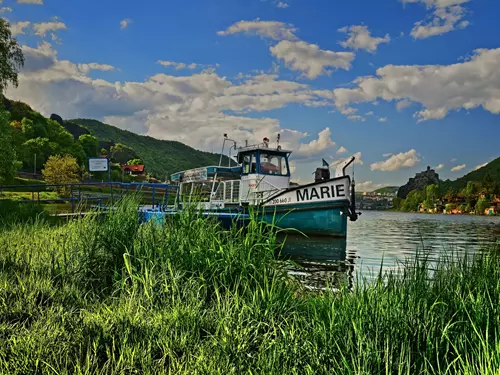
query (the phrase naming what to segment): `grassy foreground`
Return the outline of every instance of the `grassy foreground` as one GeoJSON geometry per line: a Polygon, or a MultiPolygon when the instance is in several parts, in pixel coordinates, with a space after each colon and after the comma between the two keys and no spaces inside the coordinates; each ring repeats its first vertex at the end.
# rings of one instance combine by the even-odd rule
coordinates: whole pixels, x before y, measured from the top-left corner
{"type": "Polygon", "coordinates": [[[90,217],[59,226],[50,226],[39,221],[0,228],[0,374],[359,374],[497,374],[500,367],[500,259],[494,252],[459,262],[441,262],[430,278],[424,264],[411,264],[401,276],[384,275],[378,282],[360,285],[353,291],[309,293],[288,277],[284,269],[274,260],[275,236],[253,223],[246,232],[218,230],[217,225],[185,214],[162,227],[153,224],[139,225],[133,204],[126,203],[103,220],[90,217]]]}

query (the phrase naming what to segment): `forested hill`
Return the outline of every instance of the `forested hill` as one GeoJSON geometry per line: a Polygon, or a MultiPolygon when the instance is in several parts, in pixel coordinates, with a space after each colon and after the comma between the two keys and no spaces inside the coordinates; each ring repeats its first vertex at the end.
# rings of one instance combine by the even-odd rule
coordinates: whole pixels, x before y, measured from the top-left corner
{"type": "Polygon", "coordinates": [[[483,182],[485,178],[489,179],[494,182],[500,182],[500,157],[489,163],[483,167],[469,173],[458,179],[453,181],[449,180],[442,182],[442,191],[447,191],[453,189],[459,191],[467,186],[467,182],[471,181],[476,182],[483,182]]]}
{"type": "Polygon", "coordinates": [[[96,120],[86,119],[75,119],[68,122],[77,124],[87,129],[100,141],[108,141],[114,143],[121,143],[133,149],[144,162],[147,171],[162,181],[176,171],[211,165],[218,165],[220,156],[221,155],[197,150],[177,141],[172,141],[160,140],[147,136],[139,135],[96,120]]]}

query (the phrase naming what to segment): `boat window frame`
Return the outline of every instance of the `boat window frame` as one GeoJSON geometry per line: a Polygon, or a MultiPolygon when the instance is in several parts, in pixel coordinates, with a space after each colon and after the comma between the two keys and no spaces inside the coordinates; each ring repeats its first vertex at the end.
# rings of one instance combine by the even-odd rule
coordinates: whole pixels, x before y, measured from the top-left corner
{"type": "MultiPolygon", "coordinates": [[[[265,176],[290,177],[291,177],[289,162],[289,158],[290,152],[286,152],[275,150],[263,150],[257,149],[255,150],[247,151],[240,154],[239,159],[241,160],[242,170],[242,175],[246,176],[252,174],[257,174],[265,176]],[[285,160],[287,173],[285,174],[271,174],[262,172],[260,164],[261,154],[267,154],[284,157],[285,160]],[[249,168],[249,172],[245,172],[244,158],[248,155],[255,159],[256,165],[256,171],[252,172],[249,168]]],[[[251,159],[249,165],[252,166],[253,159],[251,159]]]]}

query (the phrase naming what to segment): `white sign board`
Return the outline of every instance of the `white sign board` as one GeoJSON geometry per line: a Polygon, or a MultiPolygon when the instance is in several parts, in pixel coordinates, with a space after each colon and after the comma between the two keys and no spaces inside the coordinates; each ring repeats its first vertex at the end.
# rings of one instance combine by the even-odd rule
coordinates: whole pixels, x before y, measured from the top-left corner
{"type": "Polygon", "coordinates": [[[183,178],[183,182],[189,182],[204,181],[208,179],[208,173],[206,168],[196,168],[198,169],[193,169],[185,172],[183,178]]]}
{"type": "Polygon", "coordinates": [[[89,161],[89,171],[92,172],[104,172],[108,171],[109,164],[108,163],[108,159],[106,158],[90,158],[89,161]]]}
{"type": "Polygon", "coordinates": [[[289,204],[296,204],[318,202],[326,202],[346,200],[350,200],[349,195],[349,177],[343,178],[307,186],[289,191],[282,194],[278,194],[276,197],[265,203],[265,206],[277,206],[289,204]]]}

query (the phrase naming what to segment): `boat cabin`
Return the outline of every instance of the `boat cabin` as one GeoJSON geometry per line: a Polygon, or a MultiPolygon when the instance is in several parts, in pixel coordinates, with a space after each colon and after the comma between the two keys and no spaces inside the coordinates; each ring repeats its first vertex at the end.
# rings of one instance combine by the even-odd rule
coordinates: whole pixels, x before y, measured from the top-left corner
{"type": "Polygon", "coordinates": [[[211,166],[179,172],[171,175],[171,182],[180,184],[180,195],[184,201],[190,200],[195,196],[197,202],[205,209],[217,209],[242,204],[258,204],[278,191],[288,188],[290,184],[290,169],[288,159],[291,151],[281,149],[278,143],[276,148],[269,147],[269,140],[265,137],[263,143],[239,148],[234,147],[237,152],[236,158],[239,166],[233,167],[211,166]]]}

